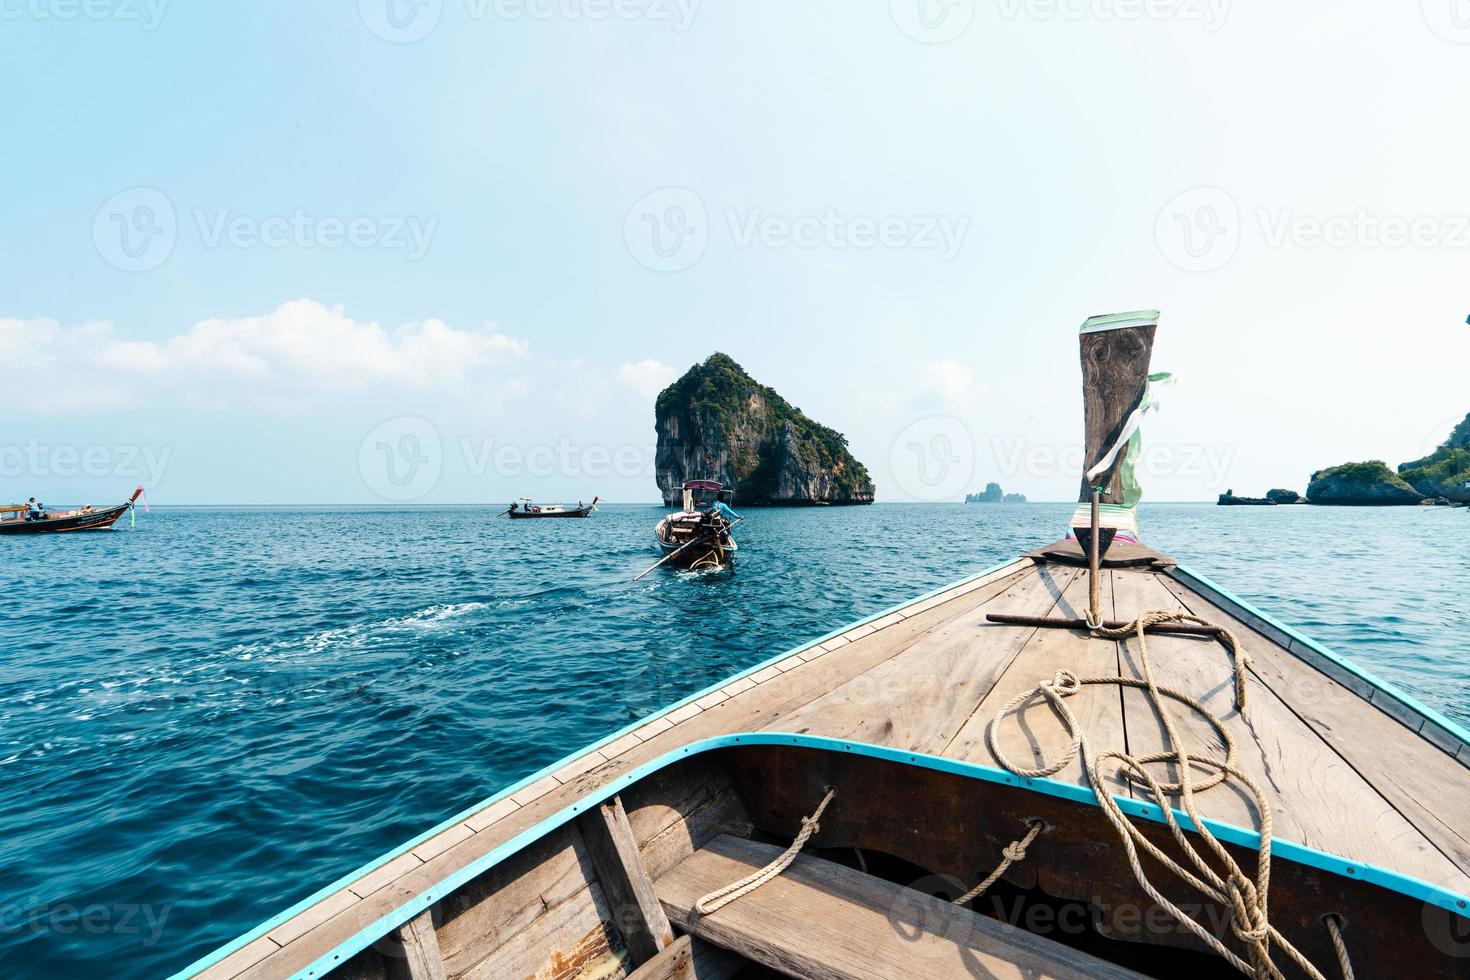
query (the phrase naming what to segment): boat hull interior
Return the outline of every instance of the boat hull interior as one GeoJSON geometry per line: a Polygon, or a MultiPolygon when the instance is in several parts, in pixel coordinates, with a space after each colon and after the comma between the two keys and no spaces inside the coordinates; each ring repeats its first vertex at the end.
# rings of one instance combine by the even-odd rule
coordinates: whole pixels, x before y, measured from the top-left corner
{"type": "MultiPolygon", "coordinates": [[[[730,744],[684,757],[626,786],[613,798],[624,814],[641,863],[677,935],[689,934],[687,975],[702,977],[804,975],[857,976],[875,963],[910,964],[914,976],[1004,975],[992,965],[974,973],[972,933],[996,928],[989,947],[1023,935],[1036,962],[1013,975],[1222,976],[1238,975],[1141,895],[1125,857],[1095,804],[1038,791],[999,771],[980,779],[917,756],[910,762],[844,747],[822,748],[752,735],[750,744],[730,744]],[[789,844],[830,786],[837,791],[793,870],[789,888],[817,888],[821,898],[846,903],[870,878],[877,894],[912,895],[914,905],[896,900],[856,942],[867,968],[824,946],[811,923],[787,937],[766,929],[754,940],[728,926],[780,897],[758,890],[705,917],[690,911],[683,869],[763,845],[771,854],[789,844]],[[1045,828],[994,888],[975,902],[971,918],[946,919],[938,932],[922,896],[955,899],[999,864],[1007,845],[1025,835],[1032,820],[1045,828]]],[[[618,887],[605,885],[586,822],[600,817],[587,806],[434,903],[429,914],[445,977],[624,977],[636,973],[636,909],[618,906],[618,887]]],[[[1272,865],[1271,922],[1314,962],[1333,963],[1333,948],[1321,917],[1334,913],[1356,936],[1353,949],[1358,976],[1465,977],[1468,970],[1455,938],[1466,923],[1447,911],[1356,877],[1329,871],[1278,855],[1272,865]]],[[[407,976],[402,941],[386,937],[342,964],[330,976],[370,980],[407,976]]],[[[1229,917],[1200,907],[1196,919],[1232,946],[1229,917]]],[[[1175,852],[1165,826],[1144,822],[1145,833],[1168,852],[1175,852]]],[[[1229,844],[1236,861],[1253,874],[1254,848],[1229,844]]],[[[791,907],[782,911],[798,922],[806,910],[791,907]]]]}

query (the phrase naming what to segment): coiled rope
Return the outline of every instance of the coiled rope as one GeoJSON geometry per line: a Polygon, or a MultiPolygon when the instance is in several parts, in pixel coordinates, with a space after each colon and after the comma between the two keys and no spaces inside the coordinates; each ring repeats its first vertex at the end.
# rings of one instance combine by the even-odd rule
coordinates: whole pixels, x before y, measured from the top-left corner
{"type": "MultiPolygon", "coordinates": [[[[1137,639],[1142,677],[1079,677],[1065,669],[1006,703],[987,728],[987,742],[999,764],[1021,778],[1040,778],[1056,774],[1081,753],[1091,790],[1123,844],[1135,878],[1146,893],[1176,921],[1241,972],[1259,979],[1282,980],[1283,974],[1273,961],[1273,942],[1313,980],[1325,980],[1324,975],[1270,924],[1268,904],[1271,864],[1271,810],[1260,787],[1236,765],[1235,745],[1223,722],[1192,695],[1157,684],[1153,675],[1145,633],[1149,627],[1173,621],[1215,625],[1179,610],[1147,612],[1122,628],[1093,627],[1091,635],[1108,640],[1137,639]],[[1114,750],[1094,753],[1077,719],[1065,702],[1085,685],[1109,685],[1144,688],[1165,730],[1169,750],[1141,758],[1114,750]],[[1260,818],[1257,875],[1251,880],[1209,830],[1197,808],[1195,794],[1232,779],[1250,791],[1260,818]],[[1062,758],[1052,765],[1030,769],[1015,765],[999,748],[997,733],[1002,721],[1036,696],[1045,699],[1063,720],[1072,739],[1062,758]],[[1249,963],[1160,893],[1140,864],[1140,848],[1199,892],[1229,910],[1232,933],[1245,946],[1249,963]],[[1186,868],[1159,849],[1128,821],[1107,787],[1102,770],[1104,762],[1116,759],[1120,775],[1146,788],[1159,806],[1171,834],[1193,869],[1186,868]],[[1165,697],[1182,703],[1206,719],[1220,736],[1227,750],[1224,761],[1191,755],[1180,738],[1173,716],[1166,706],[1165,697]],[[1206,848],[1223,868],[1217,872],[1176,821],[1169,796],[1176,795],[1206,848]],[[1145,767],[1158,762],[1172,762],[1178,770],[1178,782],[1162,784],[1145,767]],[[1214,772],[1198,783],[1191,768],[1196,764],[1214,772]]],[[[1219,626],[1219,635],[1231,655],[1237,709],[1243,711],[1246,703],[1245,667],[1250,663],[1234,633],[1219,626]]],[[[1345,978],[1353,980],[1346,947],[1332,917],[1327,923],[1345,978]]]]}

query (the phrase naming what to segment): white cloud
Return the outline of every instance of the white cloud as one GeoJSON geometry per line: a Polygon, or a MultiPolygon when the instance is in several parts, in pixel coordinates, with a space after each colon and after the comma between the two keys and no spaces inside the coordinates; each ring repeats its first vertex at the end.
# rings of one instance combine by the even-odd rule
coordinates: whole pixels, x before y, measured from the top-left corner
{"type": "Polygon", "coordinates": [[[480,386],[482,372],[514,361],[527,352],[527,342],[497,332],[492,325],[463,331],[434,318],[387,329],[374,322],[352,321],[341,307],[330,307],[302,298],[263,316],[206,320],[160,342],[119,338],[112,323],[94,322],[68,328],[51,319],[20,320],[0,318],[0,347],[15,366],[14,381],[0,393],[0,408],[49,414],[93,410],[132,403],[148,391],[163,386],[212,398],[224,394],[255,394],[268,399],[389,387],[443,392],[464,388],[476,380],[476,389],[489,403],[511,397],[528,386],[524,379],[480,386]]]}
{"type": "Polygon", "coordinates": [[[972,393],[977,374],[974,369],[954,360],[941,360],[928,364],[925,371],[925,384],[927,389],[936,393],[951,407],[960,407],[967,403],[972,393]]]}
{"type": "Polygon", "coordinates": [[[621,365],[616,373],[618,382],[643,397],[654,398],[677,377],[676,369],[650,358],[621,365]]]}

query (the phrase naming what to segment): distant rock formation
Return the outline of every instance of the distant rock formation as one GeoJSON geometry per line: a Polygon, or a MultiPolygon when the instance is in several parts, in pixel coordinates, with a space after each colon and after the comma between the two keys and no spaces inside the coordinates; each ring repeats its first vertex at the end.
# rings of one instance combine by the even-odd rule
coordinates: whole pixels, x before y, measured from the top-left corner
{"type": "Polygon", "coordinates": [[[965,503],[1027,503],[1027,498],[1021,493],[1004,493],[1000,485],[994,482],[989,482],[983,492],[965,495],[965,503]]]}
{"type": "Polygon", "coordinates": [[[1314,504],[1371,506],[1400,505],[1417,505],[1424,496],[1392,471],[1383,461],[1375,460],[1365,462],[1344,464],[1315,472],[1307,489],[1308,500],[1314,504]]]}
{"type": "Polygon", "coordinates": [[[1402,464],[1398,468],[1398,475],[1416,491],[1428,497],[1442,497],[1455,502],[1470,502],[1470,414],[1454,429],[1447,440],[1431,455],[1418,460],[1402,464]]]}
{"type": "Polygon", "coordinates": [[[1233,490],[1229,489],[1220,495],[1217,502],[1220,506],[1276,506],[1277,500],[1266,498],[1253,498],[1234,495],[1233,490]]]}
{"type": "Polygon", "coordinates": [[[1304,498],[1300,494],[1295,491],[1286,489],[1275,488],[1267,491],[1266,498],[1280,505],[1296,504],[1302,502],[1304,498]]]}
{"type": "Polygon", "coordinates": [[[850,454],[845,436],[810,419],[772,389],[757,383],[729,356],[716,352],[659,394],[656,404],[657,451],[655,459],[656,479],[666,505],[678,505],[683,482],[699,479],[715,480],[734,490],[735,504],[760,505],[871,504],[875,498],[874,486],[865,466],[850,454]]]}

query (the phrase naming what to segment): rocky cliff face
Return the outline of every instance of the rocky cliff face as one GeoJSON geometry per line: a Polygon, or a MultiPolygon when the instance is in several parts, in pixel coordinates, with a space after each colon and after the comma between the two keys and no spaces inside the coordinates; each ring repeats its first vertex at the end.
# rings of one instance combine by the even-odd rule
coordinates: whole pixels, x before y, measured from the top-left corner
{"type": "Polygon", "coordinates": [[[657,482],[666,504],[678,505],[680,485],[691,479],[712,479],[734,489],[736,504],[808,505],[813,504],[866,504],[874,501],[874,488],[866,468],[849,453],[846,440],[840,433],[814,422],[770,388],[759,384],[728,356],[716,352],[658,395],[656,406],[657,451],[655,462],[657,482]]]}
{"type": "Polygon", "coordinates": [[[1421,494],[1430,497],[1443,497],[1452,501],[1470,502],[1470,415],[1467,415],[1435,453],[1422,459],[1402,464],[1398,468],[1399,476],[1421,494]]]}
{"type": "Polygon", "coordinates": [[[1375,460],[1361,463],[1349,463],[1319,471],[1314,474],[1307,490],[1308,499],[1312,504],[1345,505],[1417,505],[1423,496],[1386,466],[1384,462],[1375,460]]]}

